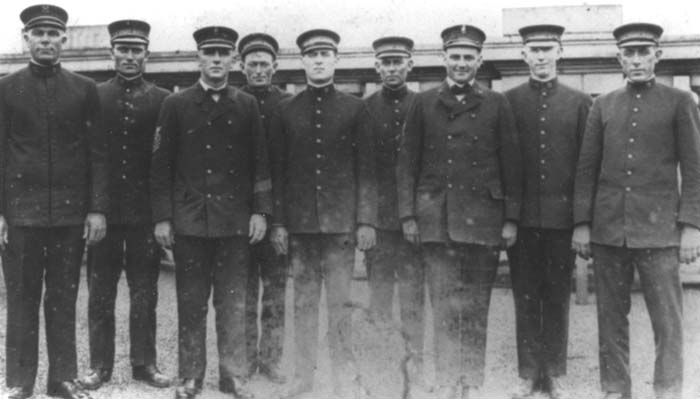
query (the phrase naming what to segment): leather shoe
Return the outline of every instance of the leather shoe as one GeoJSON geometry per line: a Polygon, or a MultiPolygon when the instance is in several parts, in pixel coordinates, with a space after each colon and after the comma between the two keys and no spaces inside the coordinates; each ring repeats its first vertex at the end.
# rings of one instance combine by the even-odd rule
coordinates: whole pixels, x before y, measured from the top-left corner
{"type": "Polygon", "coordinates": [[[570,395],[565,388],[561,380],[561,378],[549,376],[551,377],[548,377],[549,395],[551,399],[569,399],[570,395]]]}
{"type": "Polygon", "coordinates": [[[180,384],[175,391],[175,399],[194,399],[198,392],[195,379],[183,379],[180,384]]]}
{"type": "Polygon", "coordinates": [[[244,388],[244,384],[243,380],[239,378],[234,377],[232,378],[221,378],[219,381],[219,390],[224,393],[232,394],[234,398],[239,399],[252,399],[254,396],[249,391],[244,388]]]}
{"type": "Polygon", "coordinates": [[[23,399],[30,398],[33,394],[33,387],[29,386],[22,387],[12,387],[8,389],[7,395],[7,399],[23,399]]]}
{"type": "Polygon", "coordinates": [[[520,378],[515,388],[512,393],[511,398],[514,399],[527,399],[532,397],[535,391],[535,385],[536,381],[532,379],[526,378],[520,378]]]}
{"type": "Polygon", "coordinates": [[[313,383],[311,382],[304,381],[300,379],[294,379],[294,380],[285,391],[283,395],[281,395],[281,399],[296,399],[304,397],[309,394],[313,391],[313,383]]]}
{"type": "Polygon", "coordinates": [[[108,369],[100,368],[91,369],[86,375],[79,379],[79,382],[82,388],[89,390],[95,390],[99,389],[102,385],[110,380],[112,374],[112,370],[108,369]]]}
{"type": "Polygon", "coordinates": [[[79,384],[74,381],[65,381],[61,382],[49,382],[47,389],[47,395],[54,397],[60,397],[66,399],[92,399],[88,392],[85,391],[79,384]]]}
{"type": "Polygon", "coordinates": [[[171,380],[165,375],[159,371],[155,365],[148,365],[144,366],[137,366],[133,367],[132,372],[132,379],[145,382],[150,385],[157,388],[165,388],[171,386],[171,380]]]}
{"type": "Polygon", "coordinates": [[[275,366],[261,365],[259,367],[260,374],[268,380],[273,383],[281,385],[286,383],[287,379],[285,375],[280,371],[279,367],[275,366]]]}

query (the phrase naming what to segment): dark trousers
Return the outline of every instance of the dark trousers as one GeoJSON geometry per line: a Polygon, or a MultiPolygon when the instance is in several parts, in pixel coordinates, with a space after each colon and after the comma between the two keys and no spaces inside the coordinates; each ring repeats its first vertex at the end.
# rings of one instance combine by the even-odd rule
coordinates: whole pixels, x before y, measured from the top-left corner
{"type": "Polygon", "coordinates": [[[516,334],[519,374],[521,378],[537,379],[541,376],[559,377],[566,374],[566,369],[571,281],[575,255],[571,250],[571,230],[519,228],[517,242],[508,252],[516,316],[516,334]]]}
{"type": "Polygon", "coordinates": [[[6,383],[8,387],[33,386],[37,372],[39,332],[39,309],[44,284],[44,313],[49,365],[48,382],[58,382],[75,379],[77,375],[75,328],[76,303],[82,257],[84,249],[83,226],[57,227],[42,228],[9,226],[8,235],[9,244],[3,254],[3,268],[7,293],[6,366],[6,383]]]}
{"type": "Polygon", "coordinates": [[[206,324],[209,297],[213,286],[213,297],[219,361],[219,377],[223,379],[246,376],[248,371],[245,349],[245,292],[250,257],[248,237],[208,238],[178,235],[175,237],[174,256],[176,267],[176,282],[178,309],[178,321],[179,377],[184,378],[203,378],[206,370],[206,324]]]}
{"type": "Polygon", "coordinates": [[[334,385],[338,383],[337,379],[354,360],[351,344],[351,324],[352,308],[350,302],[350,293],[355,250],[355,244],[351,234],[292,234],[290,238],[290,255],[292,271],[294,279],[295,336],[296,344],[295,377],[307,384],[312,384],[317,361],[318,317],[321,288],[325,281],[326,297],[328,312],[328,339],[334,385]]]}
{"type": "Polygon", "coordinates": [[[370,292],[370,307],[373,313],[387,321],[391,321],[392,301],[394,293],[394,284],[398,282],[398,290],[401,313],[402,327],[411,344],[413,352],[422,353],[423,349],[423,337],[424,327],[423,323],[424,309],[425,282],[424,268],[420,252],[420,247],[412,244],[405,240],[402,233],[397,231],[382,231],[378,230],[376,247],[366,252],[366,261],[370,292]]]}
{"type": "Polygon", "coordinates": [[[251,247],[251,265],[248,277],[246,305],[246,347],[248,361],[253,371],[259,366],[263,368],[278,367],[282,354],[284,336],[285,304],[285,291],[287,276],[287,258],[276,254],[267,236],[263,241],[251,247]],[[261,294],[260,329],[258,331],[258,302],[261,294]],[[259,292],[262,285],[262,294],[259,292]]]}
{"type": "Polygon", "coordinates": [[[456,243],[425,243],[422,248],[428,272],[429,291],[433,309],[436,358],[436,384],[441,385],[452,385],[459,383],[469,386],[483,386],[484,375],[487,323],[491,292],[497,271],[498,263],[498,249],[480,245],[456,243]]]}
{"type": "Polygon", "coordinates": [[[599,335],[599,352],[602,389],[608,392],[621,392],[628,399],[631,395],[631,383],[629,361],[629,328],[628,315],[631,307],[630,292],[635,267],[639,273],[642,290],[654,333],[656,359],[655,360],[654,387],[657,394],[669,394],[680,398],[682,388],[683,364],[682,294],[679,273],[678,248],[673,247],[656,249],[632,249],[624,247],[614,247],[594,244],[592,247],[595,271],[599,335]]]}
{"type": "Polygon", "coordinates": [[[109,225],[106,237],[100,242],[88,250],[88,281],[89,295],[88,306],[90,353],[90,364],[93,369],[112,369],[114,364],[115,343],[115,306],[118,282],[124,270],[129,288],[130,304],[129,323],[130,345],[130,358],[132,366],[156,365],[156,324],[157,286],[159,271],[160,249],[154,241],[152,225],[141,226],[109,225]]]}

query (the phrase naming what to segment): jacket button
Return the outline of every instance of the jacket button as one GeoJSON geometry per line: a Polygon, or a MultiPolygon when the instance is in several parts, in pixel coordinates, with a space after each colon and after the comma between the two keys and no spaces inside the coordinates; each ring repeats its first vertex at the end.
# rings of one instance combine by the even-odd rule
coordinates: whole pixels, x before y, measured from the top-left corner
{"type": "Polygon", "coordinates": [[[549,106],[546,104],[542,104],[542,108],[545,109],[549,106]]]}
{"type": "Polygon", "coordinates": [[[448,164],[452,164],[453,162],[453,160],[452,159],[448,159],[447,162],[448,164]]]}
{"type": "Polygon", "coordinates": [[[476,114],[474,113],[472,113],[471,116],[472,119],[475,119],[476,118],[476,114]]]}
{"type": "Polygon", "coordinates": [[[212,195],[210,194],[206,194],[206,198],[209,199],[213,198],[212,197],[212,195]]]}
{"type": "Polygon", "coordinates": [[[315,171],[317,175],[321,174],[321,170],[320,169],[316,169],[316,171],[315,171]]]}
{"type": "Polygon", "coordinates": [[[546,119],[544,116],[539,119],[544,122],[546,119]]]}
{"type": "Polygon", "coordinates": [[[126,131],[125,129],[123,132],[123,135],[127,135],[128,133],[127,129],[126,131]]]}
{"type": "Polygon", "coordinates": [[[209,120],[207,123],[208,126],[211,126],[212,124],[211,120],[210,122],[209,120]]]}
{"type": "Polygon", "coordinates": [[[316,114],[321,114],[322,112],[320,109],[316,109],[316,114]]]}
{"type": "Polygon", "coordinates": [[[122,162],[123,165],[126,165],[127,164],[127,160],[123,159],[122,162]]]}
{"type": "Polygon", "coordinates": [[[448,135],[447,138],[449,140],[453,139],[452,138],[452,135],[448,135]]]}
{"type": "Polygon", "coordinates": [[[228,120],[227,123],[228,125],[232,125],[232,121],[230,120],[228,120]]]}
{"type": "Polygon", "coordinates": [[[320,154],[316,154],[316,158],[319,159],[323,156],[320,154]]]}
{"type": "Polygon", "coordinates": [[[447,186],[450,190],[452,187],[453,187],[451,183],[448,183],[447,186]]]}
{"type": "Polygon", "coordinates": [[[126,175],[124,174],[120,177],[124,180],[126,180],[126,175]]]}
{"type": "Polygon", "coordinates": [[[206,170],[207,174],[212,174],[212,170],[210,169],[208,169],[206,170]]]}
{"type": "Polygon", "coordinates": [[[635,141],[635,139],[634,138],[630,138],[629,141],[630,143],[634,143],[635,141]]]}
{"type": "Polygon", "coordinates": [[[128,149],[127,148],[127,145],[123,145],[122,148],[124,150],[128,149]]]}
{"type": "Polygon", "coordinates": [[[546,145],[545,144],[541,144],[540,147],[542,149],[546,148],[546,145]]]}
{"type": "Polygon", "coordinates": [[[633,158],[633,154],[628,154],[628,159],[632,159],[633,158]]]}
{"type": "Polygon", "coordinates": [[[477,166],[479,164],[475,161],[473,161],[471,165],[473,166],[477,166]]]}
{"type": "Polygon", "coordinates": [[[317,190],[321,190],[323,188],[319,185],[317,186],[316,187],[317,190]]]}
{"type": "Polygon", "coordinates": [[[632,171],[631,170],[627,170],[626,173],[628,176],[632,175],[632,171]]]}
{"type": "Polygon", "coordinates": [[[210,144],[206,144],[205,147],[208,151],[209,150],[212,148],[210,144]]]}
{"type": "Polygon", "coordinates": [[[545,135],[546,133],[546,131],[542,130],[540,132],[541,135],[545,135]]]}
{"type": "Polygon", "coordinates": [[[322,141],[322,139],[320,138],[316,138],[315,142],[317,143],[321,143],[322,141]]]}
{"type": "Polygon", "coordinates": [[[637,123],[636,122],[632,122],[632,127],[636,127],[637,125],[637,123]]]}
{"type": "Polygon", "coordinates": [[[634,109],[633,107],[633,112],[635,112],[635,113],[639,111],[639,108],[635,107],[634,109]]]}
{"type": "Polygon", "coordinates": [[[229,174],[233,175],[234,174],[234,170],[232,169],[230,169],[229,172],[229,174]]]}
{"type": "Polygon", "coordinates": [[[322,125],[320,124],[316,124],[316,128],[321,128],[322,125]]]}
{"type": "Polygon", "coordinates": [[[625,187],[625,191],[628,192],[632,191],[631,190],[631,187],[625,187]]]}
{"type": "Polygon", "coordinates": [[[477,187],[475,186],[471,186],[471,190],[474,191],[478,190],[477,189],[477,187]]]}

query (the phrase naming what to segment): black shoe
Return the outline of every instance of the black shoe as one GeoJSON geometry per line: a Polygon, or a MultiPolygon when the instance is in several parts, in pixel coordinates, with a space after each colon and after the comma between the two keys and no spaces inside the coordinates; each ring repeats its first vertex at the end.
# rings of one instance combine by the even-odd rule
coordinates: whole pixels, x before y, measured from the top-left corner
{"type": "Polygon", "coordinates": [[[155,365],[149,365],[145,366],[137,366],[133,367],[132,372],[132,377],[134,380],[141,381],[145,382],[150,385],[157,388],[165,388],[171,386],[171,380],[165,375],[159,371],[155,365]]]}
{"type": "Polygon", "coordinates": [[[29,386],[23,387],[12,387],[8,389],[7,395],[7,399],[25,399],[30,398],[33,394],[33,387],[29,386]]]}
{"type": "Polygon", "coordinates": [[[92,399],[88,392],[85,391],[79,384],[74,381],[65,381],[61,382],[49,382],[47,389],[47,395],[53,397],[60,397],[66,399],[92,399]]]}
{"type": "Polygon", "coordinates": [[[233,378],[221,378],[219,381],[219,390],[224,393],[232,394],[234,398],[239,399],[251,399],[255,396],[244,388],[244,384],[242,379],[237,378],[233,378]]]}
{"type": "Polygon", "coordinates": [[[92,369],[84,376],[79,379],[79,383],[84,389],[91,390],[96,390],[100,388],[103,384],[111,380],[112,370],[108,369],[100,368],[95,368],[97,369],[92,369]]]}
{"type": "Polygon", "coordinates": [[[261,364],[259,368],[260,374],[267,378],[270,382],[281,385],[287,383],[287,378],[281,371],[278,366],[270,366],[261,364]]]}
{"type": "Polygon", "coordinates": [[[176,388],[175,393],[175,399],[194,399],[197,394],[199,393],[196,386],[196,381],[193,379],[183,379],[180,385],[176,388]]]}

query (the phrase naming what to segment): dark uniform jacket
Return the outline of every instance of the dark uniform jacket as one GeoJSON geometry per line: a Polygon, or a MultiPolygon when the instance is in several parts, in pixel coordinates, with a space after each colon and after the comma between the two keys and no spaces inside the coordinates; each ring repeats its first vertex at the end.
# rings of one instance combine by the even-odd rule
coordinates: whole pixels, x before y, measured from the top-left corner
{"type": "Polygon", "coordinates": [[[515,116],[523,160],[524,175],[522,204],[519,225],[525,227],[555,229],[571,229],[573,225],[573,202],[574,180],[579,150],[586,124],[586,120],[592,101],[587,94],[558,82],[556,78],[547,82],[539,82],[533,79],[504,93],[511,104],[515,116]]]}
{"type": "Polygon", "coordinates": [[[50,67],[30,63],[30,65],[0,80],[0,212],[12,225],[44,227],[78,225],[83,225],[87,212],[106,213],[108,209],[107,182],[107,151],[99,100],[95,83],[89,79],[63,69],[60,64],[50,67]]]}
{"type": "Polygon", "coordinates": [[[269,132],[270,124],[273,114],[280,101],[286,98],[291,98],[292,94],[282,90],[276,86],[272,85],[264,88],[255,88],[245,85],[242,90],[254,96],[257,101],[261,118],[265,132],[269,132]]]}
{"type": "Polygon", "coordinates": [[[579,159],[576,178],[574,218],[576,224],[588,223],[592,224],[591,241],[598,244],[636,248],[666,247],[679,245],[680,223],[700,227],[700,121],[697,108],[690,93],[651,81],[643,84],[632,84],[596,98],[589,116],[579,159]],[[683,183],[679,187],[678,168],[679,164],[683,183]]]}
{"type": "Polygon", "coordinates": [[[149,181],[149,175],[153,143],[153,137],[160,107],[168,91],[142,79],[126,80],[119,76],[98,85],[98,92],[102,106],[106,131],[108,136],[110,185],[109,195],[110,201],[109,213],[111,225],[143,225],[152,223],[149,181]]]}
{"type": "Polygon", "coordinates": [[[502,227],[506,219],[514,221],[519,219],[522,187],[522,168],[518,137],[511,108],[505,96],[483,87],[476,83],[462,101],[458,101],[445,82],[440,86],[419,94],[408,113],[398,159],[397,176],[400,219],[417,218],[422,242],[455,242],[489,245],[500,245],[502,227]]]}
{"type": "Polygon", "coordinates": [[[397,156],[404,122],[409,105],[414,100],[416,93],[404,87],[399,90],[392,90],[384,87],[369,96],[365,100],[368,109],[372,117],[376,144],[376,170],[378,193],[378,228],[391,231],[401,231],[398,215],[398,204],[396,180],[396,168],[397,156]]]}
{"type": "Polygon", "coordinates": [[[291,98],[282,101],[275,112],[271,124],[273,187],[275,202],[275,223],[284,225],[290,233],[352,233],[357,224],[377,225],[377,215],[374,140],[369,113],[361,99],[337,91],[331,85],[320,89],[310,87],[291,98]]]}
{"type": "Polygon", "coordinates": [[[222,237],[248,234],[250,216],[254,213],[271,213],[271,189],[266,142],[255,98],[233,87],[228,87],[225,94],[216,103],[199,82],[188,88],[167,97],[162,105],[153,145],[154,150],[151,171],[151,201],[154,221],[172,220],[176,234],[206,237],[222,237]]]}

